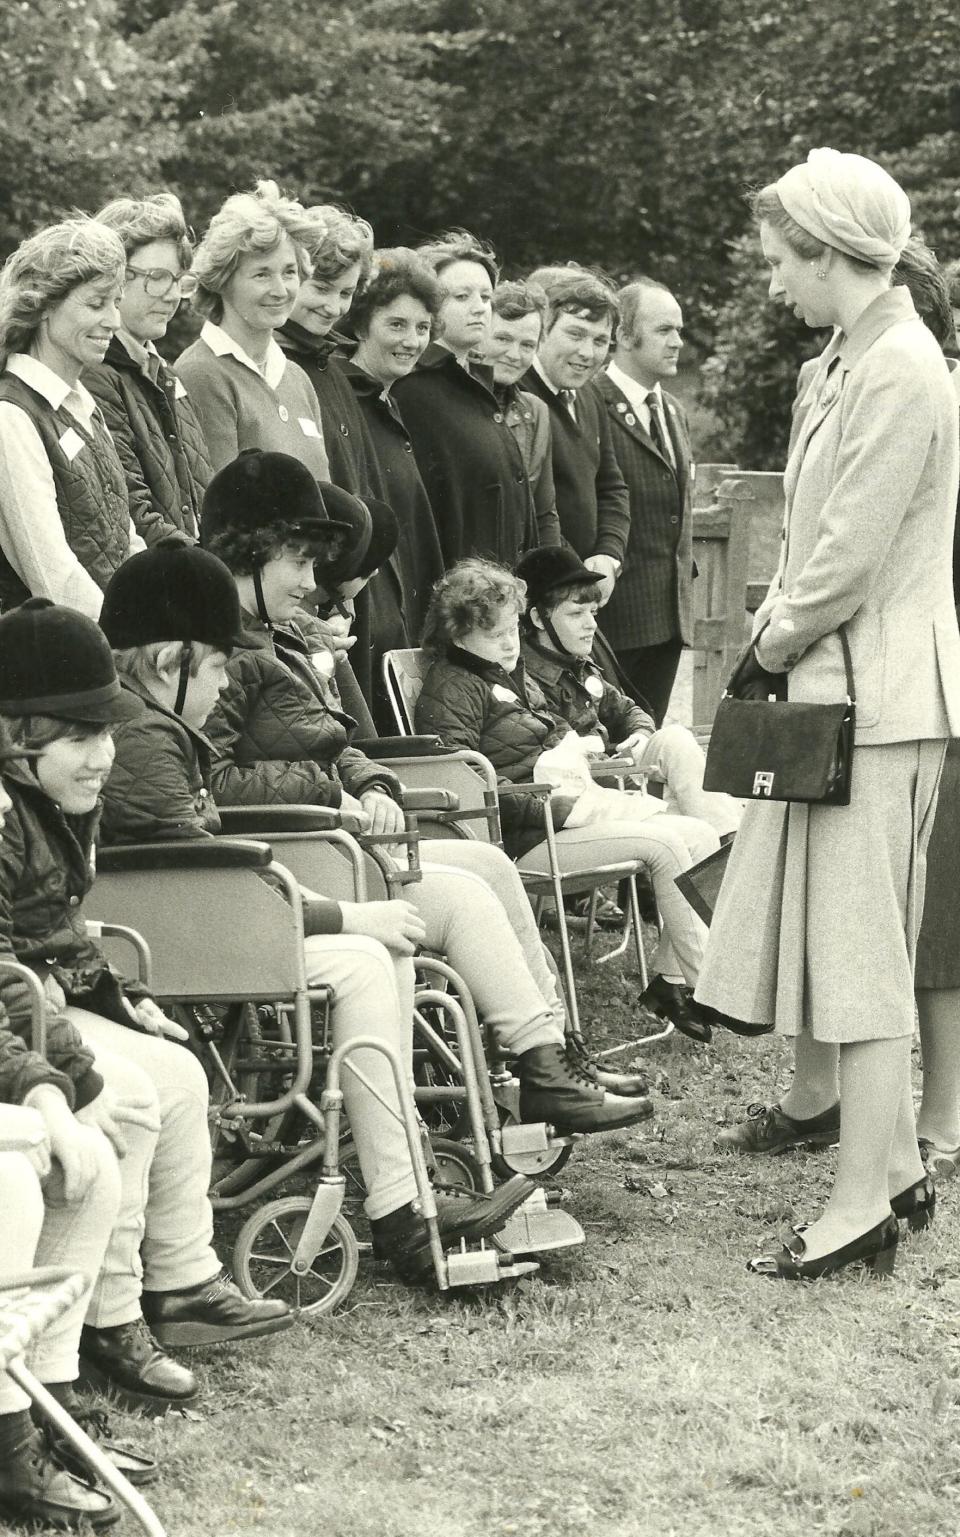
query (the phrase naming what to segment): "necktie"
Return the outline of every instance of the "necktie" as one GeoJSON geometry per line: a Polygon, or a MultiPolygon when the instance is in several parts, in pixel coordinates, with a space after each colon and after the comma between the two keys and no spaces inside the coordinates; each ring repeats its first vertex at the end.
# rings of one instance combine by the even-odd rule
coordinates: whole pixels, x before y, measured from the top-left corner
{"type": "Polygon", "coordinates": [[[563,388],[559,392],[561,398],[568,412],[573,420],[576,421],[576,412],[575,405],[576,393],[573,389],[567,388],[563,388]]]}
{"type": "Polygon", "coordinates": [[[655,392],[650,392],[645,399],[649,411],[650,423],[650,436],[655,446],[666,461],[672,465],[672,458],[667,445],[659,404],[659,398],[655,392]]]}

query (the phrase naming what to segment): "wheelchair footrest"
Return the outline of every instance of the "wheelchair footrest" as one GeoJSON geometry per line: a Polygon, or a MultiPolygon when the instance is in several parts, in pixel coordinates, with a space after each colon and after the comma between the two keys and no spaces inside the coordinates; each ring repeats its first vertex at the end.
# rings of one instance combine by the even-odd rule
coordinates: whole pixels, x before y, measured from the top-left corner
{"type": "Polygon", "coordinates": [[[462,1245],[460,1249],[449,1252],[446,1257],[448,1286],[454,1287],[496,1284],[505,1279],[516,1279],[536,1272],[539,1268],[536,1263],[514,1260],[497,1249],[482,1244],[479,1248],[469,1249],[462,1245]]]}
{"type": "Polygon", "coordinates": [[[521,1154],[545,1151],[562,1144],[567,1144],[572,1140],[568,1137],[559,1137],[553,1134],[546,1123],[531,1123],[518,1122],[501,1127],[501,1144],[504,1157],[521,1154]]]}
{"type": "Polygon", "coordinates": [[[579,1223],[568,1213],[555,1208],[548,1209],[545,1202],[535,1204],[541,1191],[534,1196],[510,1217],[494,1238],[496,1245],[519,1257],[582,1245],[585,1241],[585,1233],[579,1223]]]}

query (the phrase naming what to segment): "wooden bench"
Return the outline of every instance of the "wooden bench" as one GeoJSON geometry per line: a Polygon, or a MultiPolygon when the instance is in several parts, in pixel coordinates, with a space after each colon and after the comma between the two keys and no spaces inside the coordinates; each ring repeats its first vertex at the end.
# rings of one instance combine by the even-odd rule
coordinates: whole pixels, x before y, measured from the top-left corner
{"type": "Polygon", "coordinates": [[[782,477],[779,473],[742,471],[731,465],[698,464],[694,489],[693,542],[699,576],[694,585],[694,616],[693,729],[702,742],[708,739],[716,706],[737,657],[750,635],[750,615],[760,606],[777,567],[784,511],[782,477]]]}

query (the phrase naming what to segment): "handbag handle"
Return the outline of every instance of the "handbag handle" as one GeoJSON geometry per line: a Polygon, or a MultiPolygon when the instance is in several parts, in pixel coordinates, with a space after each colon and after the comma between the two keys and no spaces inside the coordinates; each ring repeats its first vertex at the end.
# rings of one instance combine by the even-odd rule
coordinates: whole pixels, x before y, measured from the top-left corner
{"type": "MultiPolygon", "coordinates": [[[[845,624],[840,624],[836,632],[840,640],[843,654],[848,702],[852,705],[856,703],[851,653],[847,636],[845,624]]],[[[751,640],[749,649],[755,649],[757,643],[769,625],[771,620],[767,620],[758,632],[751,640]]],[[[743,664],[743,658],[730,678],[730,685],[734,683],[743,664]]]]}

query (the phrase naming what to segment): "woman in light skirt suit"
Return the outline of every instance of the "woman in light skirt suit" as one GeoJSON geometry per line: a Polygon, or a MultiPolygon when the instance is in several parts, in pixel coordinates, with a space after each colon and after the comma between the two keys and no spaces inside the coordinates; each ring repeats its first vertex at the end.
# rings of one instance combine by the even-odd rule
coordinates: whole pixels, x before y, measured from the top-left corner
{"type": "Polygon", "coordinates": [[[786,515],[780,567],[759,613],[745,675],[749,696],[836,703],[846,691],[838,626],[847,625],[858,707],[850,806],[751,804],[738,835],[718,903],[697,991],[698,1000],[736,1019],[839,1045],[842,1120],[836,1181],[821,1216],[749,1266],[755,1273],[791,1279],[827,1274],[860,1260],[889,1270],[897,1243],[896,1211],[919,1201],[926,1180],[917,1144],[910,1081],[910,1052],[914,1021],[913,971],[929,841],[946,741],[960,732],[960,645],[950,577],[959,462],[956,403],[945,360],[904,287],[891,288],[891,273],[910,234],[909,199],[881,167],[861,157],[822,148],[755,197],[755,209],[773,298],[789,304],[811,327],[837,327],[810,386],[812,397],[785,472],[786,515]]]}

